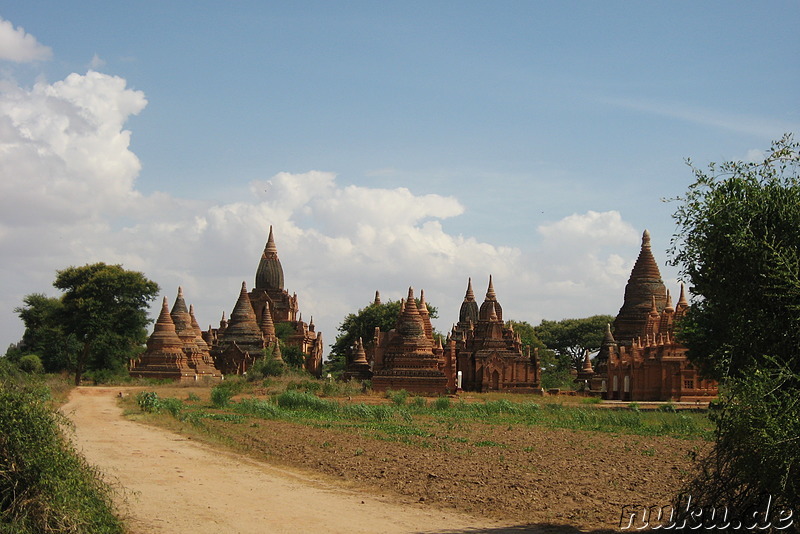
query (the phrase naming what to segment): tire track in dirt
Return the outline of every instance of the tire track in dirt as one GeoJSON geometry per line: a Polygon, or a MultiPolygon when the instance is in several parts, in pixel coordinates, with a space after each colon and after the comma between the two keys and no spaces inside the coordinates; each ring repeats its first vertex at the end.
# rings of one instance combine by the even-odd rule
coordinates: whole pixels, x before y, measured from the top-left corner
{"type": "Polygon", "coordinates": [[[124,489],[118,499],[118,505],[126,519],[131,534],[209,534],[230,533],[247,534],[311,532],[320,533],[364,533],[503,532],[503,524],[402,501],[401,497],[381,498],[357,493],[304,473],[271,466],[240,455],[218,450],[174,433],[124,419],[115,397],[123,388],[82,387],[74,389],[62,410],[75,424],[74,442],[90,463],[98,467],[113,484],[124,489]]]}

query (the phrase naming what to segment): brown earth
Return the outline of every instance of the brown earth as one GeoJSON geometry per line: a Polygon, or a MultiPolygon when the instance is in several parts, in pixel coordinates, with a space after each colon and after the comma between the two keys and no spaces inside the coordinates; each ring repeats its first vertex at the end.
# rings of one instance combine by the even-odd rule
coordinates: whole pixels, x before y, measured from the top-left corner
{"type": "MultiPolygon", "coordinates": [[[[693,470],[693,458],[709,446],[705,441],[547,428],[543,426],[486,424],[480,420],[464,421],[415,417],[416,434],[387,433],[385,426],[375,429],[327,422],[305,423],[248,418],[238,423],[204,419],[208,432],[200,435],[195,427],[167,418],[181,436],[121,419],[112,395],[122,388],[79,388],[65,409],[74,411],[78,440],[91,460],[119,479],[121,485],[137,493],[128,500],[133,532],[205,532],[199,525],[209,526],[208,532],[274,532],[315,530],[325,532],[565,532],[617,530],[623,505],[661,505],[670,502],[693,470]],[[196,440],[225,439],[249,454],[249,458],[197,444],[196,440]],[[267,477],[267,481],[249,483],[254,476],[267,477]],[[250,526],[231,527],[235,519],[250,526]],[[287,489],[293,483],[304,489],[287,489]],[[203,459],[193,457],[202,450],[203,459]]],[[[209,390],[201,388],[159,389],[159,395],[186,399],[190,391],[208,405],[209,390]]],[[[383,402],[372,397],[353,401],[383,402]]]]}
{"type": "Polygon", "coordinates": [[[507,527],[510,523],[478,518],[417,503],[393,494],[371,493],[295,469],[285,469],[215,448],[169,431],[144,425],[124,418],[116,398],[120,388],[76,388],[62,410],[75,424],[74,441],[79,449],[120,491],[118,504],[133,534],[289,533],[304,532],[327,533],[492,532],[496,533],[533,531],[507,527]]]}

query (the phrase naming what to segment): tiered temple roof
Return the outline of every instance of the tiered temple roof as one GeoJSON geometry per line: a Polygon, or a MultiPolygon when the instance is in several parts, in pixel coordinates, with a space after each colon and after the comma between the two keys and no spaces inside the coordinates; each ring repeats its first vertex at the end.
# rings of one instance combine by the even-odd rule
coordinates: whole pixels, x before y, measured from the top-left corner
{"type": "Polygon", "coordinates": [[[445,363],[440,348],[436,354],[432,333],[428,337],[426,321],[427,309],[423,315],[415,302],[413,287],[408,289],[408,298],[402,303],[396,328],[388,332],[377,331],[372,347],[374,364],[372,386],[376,391],[384,391],[388,389],[405,389],[412,392],[427,394],[446,394],[448,380],[442,369],[445,363]]]}

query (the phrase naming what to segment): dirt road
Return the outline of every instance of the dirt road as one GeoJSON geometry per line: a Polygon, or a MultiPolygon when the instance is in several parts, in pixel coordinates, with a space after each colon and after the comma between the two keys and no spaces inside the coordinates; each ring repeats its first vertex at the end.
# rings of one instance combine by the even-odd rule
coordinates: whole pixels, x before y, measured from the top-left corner
{"type": "Polygon", "coordinates": [[[123,418],[115,398],[120,388],[82,388],[73,390],[69,401],[61,410],[76,423],[74,439],[79,450],[113,482],[125,489],[120,506],[126,516],[132,534],[306,533],[333,533],[503,532],[503,525],[492,521],[437,510],[422,504],[405,502],[399,497],[376,498],[336,486],[320,478],[258,462],[243,456],[221,451],[170,432],[140,424],[123,418]]]}

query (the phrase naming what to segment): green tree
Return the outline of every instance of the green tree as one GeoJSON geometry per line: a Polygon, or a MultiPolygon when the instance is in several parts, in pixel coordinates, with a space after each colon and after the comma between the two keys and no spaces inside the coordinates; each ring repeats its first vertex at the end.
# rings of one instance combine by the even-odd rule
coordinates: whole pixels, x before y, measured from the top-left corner
{"type": "Polygon", "coordinates": [[[680,267],[694,294],[692,305],[680,326],[680,339],[688,346],[688,356],[704,374],[720,381],[721,397],[712,417],[717,426],[715,447],[701,465],[701,471],[689,488],[697,506],[727,507],[741,512],[753,506],[764,507],[764,496],[771,495],[773,509],[797,508],[800,498],[800,454],[797,447],[800,436],[800,233],[800,183],[798,169],[800,146],[788,135],[773,144],[763,161],[755,163],[736,161],[710,166],[708,171],[692,167],[695,179],[673,216],[679,229],[673,239],[672,262],[680,267]]]}
{"type": "Polygon", "coordinates": [[[596,315],[590,317],[578,319],[565,319],[558,321],[543,320],[535,329],[536,334],[546,347],[554,351],[558,357],[558,369],[581,369],[585,350],[592,352],[598,350],[601,346],[607,324],[613,322],[614,317],[607,315],[596,315]]]}
{"type": "Polygon", "coordinates": [[[763,161],[756,163],[736,161],[710,165],[708,172],[692,167],[695,179],[673,216],[679,229],[672,242],[672,263],[681,266],[682,275],[688,279],[694,299],[681,330],[681,338],[689,347],[689,357],[705,375],[720,380],[747,372],[766,355],[776,358],[795,372],[800,371],[800,279],[800,183],[798,179],[798,144],[787,136],[775,143],[763,161]]]}
{"type": "Polygon", "coordinates": [[[532,351],[538,348],[539,361],[541,376],[541,386],[546,389],[558,388],[569,389],[573,386],[572,377],[569,372],[570,366],[568,359],[561,360],[556,352],[548,348],[539,338],[536,333],[536,327],[525,321],[520,321],[510,320],[506,322],[506,327],[513,327],[514,331],[520,334],[523,346],[530,346],[532,351]]]}
{"type": "Polygon", "coordinates": [[[40,293],[35,293],[24,296],[23,300],[24,306],[14,309],[26,327],[21,341],[18,346],[19,351],[14,354],[22,355],[35,354],[40,356],[42,364],[46,372],[74,371],[77,357],[80,346],[75,337],[65,332],[61,321],[64,310],[61,298],[48,297],[40,293]]]}
{"type": "Polygon", "coordinates": [[[147,317],[148,303],[155,298],[159,290],[158,285],[139,272],[124,270],[121,265],[108,265],[103,262],[79,267],[71,267],[58,271],[54,285],[65,292],[62,299],[61,325],[66,333],[74,335],[81,346],[76,365],[76,384],[80,384],[81,377],[86,367],[100,369],[122,369],[129,359],[137,354],[147,337],[146,327],[152,321],[147,317]]]}
{"type": "MultiPolygon", "coordinates": [[[[339,333],[331,347],[329,358],[326,364],[326,371],[333,373],[343,371],[347,363],[347,359],[357,339],[362,338],[365,344],[372,340],[376,326],[385,332],[394,328],[400,311],[400,301],[390,301],[379,304],[373,303],[354,314],[348,314],[337,328],[339,333]]],[[[438,310],[426,302],[431,319],[438,318],[438,310]]],[[[419,300],[415,301],[419,306],[419,300]]]]}

